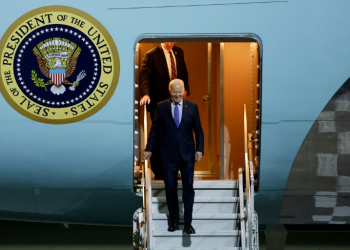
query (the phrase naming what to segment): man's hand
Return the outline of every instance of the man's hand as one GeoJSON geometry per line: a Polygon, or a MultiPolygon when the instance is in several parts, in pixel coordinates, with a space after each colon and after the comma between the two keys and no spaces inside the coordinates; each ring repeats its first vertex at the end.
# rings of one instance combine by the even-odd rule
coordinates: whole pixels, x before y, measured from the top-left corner
{"type": "Polygon", "coordinates": [[[151,100],[149,96],[147,95],[146,95],[142,97],[140,101],[140,106],[144,105],[145,104],[150,104],[151,100]]]}
{"type": "Polygon", "coordinates": [[[150,156],[151,158],[152,152],[144,151],[143,155],[143,159],[145,160],[149,160],[150,156]]]}
{"type": "Polygon", "coordinates": [[[196,152],[195,157],[195,161],[197,162],[201,161],[202,157],[202,154],[198,152],[196,152]]]}
{"type": "Polygon", "coordinates": [[[185,89],[184,91],[183,97],[184,99],[187,95],[187,91],[185,89]]]}

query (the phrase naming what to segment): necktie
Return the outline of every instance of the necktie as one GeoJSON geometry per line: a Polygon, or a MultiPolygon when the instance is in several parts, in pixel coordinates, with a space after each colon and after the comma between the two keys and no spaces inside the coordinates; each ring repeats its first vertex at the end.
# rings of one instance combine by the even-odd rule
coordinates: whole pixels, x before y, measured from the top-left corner
{"type": "Polygon", "coordinates": [[[171,64],[171,69],[172,73],[171,80],[176,79],[177,79],[177,74],[176,70],[175,61],[171,52],[172,51],[169,51],[171,64]]]}
{"type": "Polygon", "coordinates": [[[174,116],[174,120],[177,127],[179,127],[179,108],[178,110],[179,103],[175,103],[174,116]]]}

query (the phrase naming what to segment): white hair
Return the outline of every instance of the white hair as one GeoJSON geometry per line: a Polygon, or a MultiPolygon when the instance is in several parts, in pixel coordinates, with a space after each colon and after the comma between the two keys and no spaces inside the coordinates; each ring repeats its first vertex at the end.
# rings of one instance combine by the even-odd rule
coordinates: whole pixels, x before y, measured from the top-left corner
{"type": "Polygon", "coordinates": [[[169,86],[169,90],[171,90],[171,86],[174,84],[180,84],[180,86],[184,89],[185,89],[184,84],[184,82],[180,79],[175,79],[171,81],[170,80],[169,86]]]}

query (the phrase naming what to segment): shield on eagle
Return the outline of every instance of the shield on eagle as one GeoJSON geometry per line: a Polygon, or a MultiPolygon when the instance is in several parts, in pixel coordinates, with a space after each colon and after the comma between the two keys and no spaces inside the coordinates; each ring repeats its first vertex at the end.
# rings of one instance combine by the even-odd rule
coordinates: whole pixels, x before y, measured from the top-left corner
{"type": "Polygon", "coordinates": [[[59,87],[62,83],[65,78],[66,74],[66,70],[65,69],[61,69],[58,68],[54,69],[50,69],[50,77],[52,81],[55,85],[59,87]]]}

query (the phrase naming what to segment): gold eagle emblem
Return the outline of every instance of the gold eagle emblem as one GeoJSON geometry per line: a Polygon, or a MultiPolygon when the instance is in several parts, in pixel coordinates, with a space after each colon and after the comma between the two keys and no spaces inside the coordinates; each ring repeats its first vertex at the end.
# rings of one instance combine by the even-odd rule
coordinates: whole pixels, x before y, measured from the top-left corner
{"type": "Polygon", "coordinates": [[[73,42],[63,38],[50,38],[41,42],[34,47],[33,52],[37,59],[39,68],[41,72],[45,77],[50,78],[45,84],[43,79],[38,78],[36,72],[32,70],[32,79],[37,86],[46,88],[47,85],[52,85],[50,89],[53,94],[58,95],[63,94],[66,90],[65,84],[71,85],[70,89],[74,91],[80,80],[84,78],[86,75],[85,71],[80,72],[76,80],[72,83],[69,82],[67,78],[71,76],[74,73],[81,50],[79,46],[78,46],[73,42]]]}

